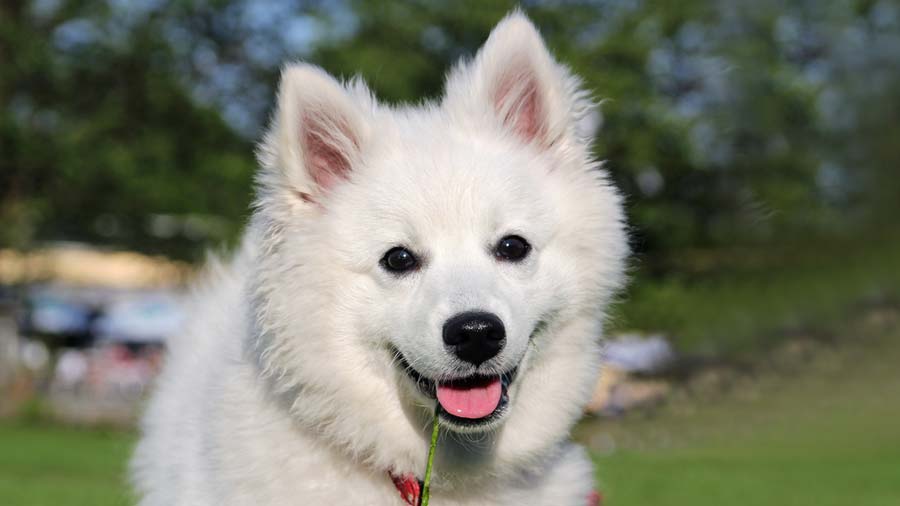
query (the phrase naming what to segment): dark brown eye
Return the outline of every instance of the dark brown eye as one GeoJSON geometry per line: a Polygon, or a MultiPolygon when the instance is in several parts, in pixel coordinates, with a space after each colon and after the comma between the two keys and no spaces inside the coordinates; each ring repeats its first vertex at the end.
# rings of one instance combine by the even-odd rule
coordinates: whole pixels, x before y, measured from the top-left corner
{"type": "Polygon", "coordinates": [[[530,244],[520,236],[513,235],[504,237],[499,241],[494,250],[495,257],[500,260],[515,262],[522,260],[527,256],[531,249],[530,244]]]}
{"type": "Polygon", "coordinates": [[[394,247],[387,252],[382,258],[380,263],[384,269],[396,274],[401,274],[415,269],[418,265],[418,261],[414,254],[402,247],[394,247]]]}

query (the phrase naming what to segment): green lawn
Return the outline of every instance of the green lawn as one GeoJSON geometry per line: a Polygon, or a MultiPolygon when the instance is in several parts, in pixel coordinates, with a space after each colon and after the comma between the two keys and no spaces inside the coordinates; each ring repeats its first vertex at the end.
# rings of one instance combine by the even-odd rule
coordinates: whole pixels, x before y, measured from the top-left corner
{"type": "Polygon", "coordinates": [[[7,506],[103,506],[126,505],[132,503],[126,484],[125,465],[135,437],[125,433],[74,429],[51,426],[9,422],[0,425],[0,504],[7,506]]]}
{"type": "Polygon", "coordinates": [[[653,416],[632,416],[615,422],[598,420],[582,424],[577,436],[595,449],[599,479],[610,506],[679,505],[774,506],[786,505],[821,506],[900,506],[900,334],[847,351],[829,352],[806,365],[799,376],[758,381],[736,387],[733,394],[705,405],[691,398],[672,403],[653,416]]]}

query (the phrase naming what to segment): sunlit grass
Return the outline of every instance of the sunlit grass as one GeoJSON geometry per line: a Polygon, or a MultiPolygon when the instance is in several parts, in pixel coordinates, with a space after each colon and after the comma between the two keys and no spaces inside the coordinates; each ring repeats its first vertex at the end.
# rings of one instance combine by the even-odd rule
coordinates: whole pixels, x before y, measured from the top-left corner
{"type": "Polygon", "coordinates": [[[891,235],[863,243],[853,241],[807,246],[796,251],[789,249],[777,252],[772,262],[762,260],[744,268],[737,266],[651,281],[638,277],[613,312],[612,324],[615,329],[635,329],[666,332],[682,351],[723,354],[756,350],[788,331],[824,330],[846,318],[856,304],[867,299],[900,295],[900,236],[891,235]]]}
{"type": "Polygon", "coordinates": [[[833,505],[876,506],[900,504],[900,401],[900,374],[895,367],[900,361],[900,333],[874,343],[867,343],[852,351],[828,352],[794,376],[773,381],[761,387],[739,386],[727,396],[714,401],[682,399],[674,401],[651,417],[635,416],[616,421],[590,421],[579,428],[579,438],[594,447],[599,479],[610,506],[698,506],[703,505],[754,506],[789,505],[818,506],[833,505]]]}
{"type": "Polygon", "coordinates": [[[125,465],[135,437],[126,433],[75,429],[19,421],[0,424],[0,504],[12,506],[115,506],[133,504],[126,485],[125,465]]]}

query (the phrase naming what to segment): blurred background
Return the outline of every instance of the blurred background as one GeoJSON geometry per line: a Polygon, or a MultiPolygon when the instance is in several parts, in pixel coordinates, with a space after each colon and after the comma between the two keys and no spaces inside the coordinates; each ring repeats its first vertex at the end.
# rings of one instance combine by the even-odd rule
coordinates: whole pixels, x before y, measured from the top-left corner
{"type": "MultiPolygon", "coordinates": [[[[892,0],[681,0],[522,1],[559,59],[573,67],[602,105],[594,117],[596,152],[626,195],[633,247],[632,282],[610,317],[607,369],[575,437],[593,453],[605,505],[900,505],[900,138],[900,3],[892,0]]],[[[447,66],[478,49],[492,26],[515,4],[495,1],[380,2],[159,0],[13,0],[0,3],[0,501],[12,505],[111,505],[132,503],[125,477],[125,463],[136,436],[134,422],[164,353],[165,339],[182,327],[182,294],[209,251],[229,251],[249,216],[255,145],[270,112],[280,64],[302,58],[345,78],[360,73],[380,98],[391,103],[439,97],[447,66]]]]}

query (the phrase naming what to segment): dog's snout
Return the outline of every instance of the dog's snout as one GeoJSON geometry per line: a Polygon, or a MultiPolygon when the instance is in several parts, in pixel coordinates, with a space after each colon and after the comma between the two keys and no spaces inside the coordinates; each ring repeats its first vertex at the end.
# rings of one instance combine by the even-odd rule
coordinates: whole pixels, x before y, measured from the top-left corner
{"type": "Polygon", "coordinates": [[[505,344],[505,329],[501,320],[494,314],[483,312],[464,312],[456,315],[446,321],[443,327],[443,339],[446,346],[460,359],[475,365],[480,365],[498,354],[505,344]]]}

